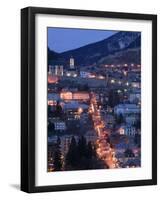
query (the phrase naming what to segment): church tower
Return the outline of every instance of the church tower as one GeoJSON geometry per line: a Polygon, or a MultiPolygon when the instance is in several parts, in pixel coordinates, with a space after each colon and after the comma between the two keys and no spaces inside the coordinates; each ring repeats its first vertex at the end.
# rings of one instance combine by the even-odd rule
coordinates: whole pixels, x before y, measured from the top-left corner
{"type": "Polygon", "coordinates": [[[70,69],[74,69],[75,68],[74,65],[74,58],[72,56],[70,59],[70,69]]]}

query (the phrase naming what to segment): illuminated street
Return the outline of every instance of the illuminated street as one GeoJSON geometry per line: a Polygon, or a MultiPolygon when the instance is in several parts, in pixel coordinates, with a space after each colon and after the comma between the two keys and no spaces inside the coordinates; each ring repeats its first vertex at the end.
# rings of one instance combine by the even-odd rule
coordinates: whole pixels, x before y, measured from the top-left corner
{"type": "Polygon", "coordinates": [[[96,151],[99,158],[103,160],[109,168],[114,169],[112,168],[117,168],[119,167],[118,162],[115,156],[115,152],[113,148],[111,148],[109,143],[107,141],[108,135],[109,137],[110,131],[107,129],[105,129],[104,121],[101,118],[100,110],[99,109],[97,103],[96,97],[94,93],[91,93],[91,97],[89,113],[92,115],[92,119],[94,124],[94,127],[98,135],[98,139],[96,143],[97,143],[97,147],[96,151]]]}

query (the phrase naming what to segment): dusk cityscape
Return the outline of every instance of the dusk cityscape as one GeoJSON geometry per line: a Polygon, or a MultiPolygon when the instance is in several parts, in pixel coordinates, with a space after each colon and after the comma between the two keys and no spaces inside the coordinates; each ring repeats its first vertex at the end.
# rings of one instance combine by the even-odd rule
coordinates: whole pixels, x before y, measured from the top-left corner
{"type": "Polygon", "coordinates": [[[47,66],[48,76],[48,94],[47,98],[48,107],[47,132],[48,142],[47,147],[48,149],[47,172],[62,171],[106,169],[131,168],[141,167],[141,32],[136,32],[101,30],[62,28],[48,28],[48,42],[47,46],[48,60],[47,66]]]}

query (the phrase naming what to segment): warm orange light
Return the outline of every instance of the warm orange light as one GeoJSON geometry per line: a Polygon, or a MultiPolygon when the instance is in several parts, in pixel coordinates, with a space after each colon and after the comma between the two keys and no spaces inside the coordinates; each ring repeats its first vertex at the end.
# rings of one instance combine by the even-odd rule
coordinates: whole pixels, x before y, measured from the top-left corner
{"type": "Polygon", "coordinates": [[[52,100],[48,100],[48,105],[53,106],[54,105],[54,101],[52,100]]]}
{"type": "Polygon", "coordinates": [[[72,99],[72,92],[61,92],[60,95],[61,99],[70,100],[72,99]]]}
{"type": "Polygon", "coordinates": [[[80,108],[78,108],[78,112],[80,115],[83,111],[83,110],[80,106],[80,108]]]}
{"type": "Polygon", "coordinates": [[[48,83],[52,83],[50,84],[55,83],[57,83],[58,79],[58,78],[59,77],[48,74],[48,83]]]}

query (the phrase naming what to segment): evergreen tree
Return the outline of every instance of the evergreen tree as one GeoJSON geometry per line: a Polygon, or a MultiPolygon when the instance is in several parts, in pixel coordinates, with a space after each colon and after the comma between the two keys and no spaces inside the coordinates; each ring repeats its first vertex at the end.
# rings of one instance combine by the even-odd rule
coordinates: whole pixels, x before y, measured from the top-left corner
{"type": "Polygon", "coordinates": [[[109,106],[113,108],[115,106],[120,103],[120,98],[117,91],[115,90],[110,90],[109,94],[109,98],[108,102],[109,106]]]}
{"type": "Polygon", "coordinates": [[[48,133],[52,131],[54,131],[55,127],[54,124],[49,121],[48,124],[48,133]]]}
{"type": "Polygon", "coordinates": [[[79,140],[78,143],[78,154],[80,158],[85,157],[86,157],[87,150],[86,139],[83,135],[79,140]]]}
{"type": "Polygon", "coordinates": [[[135,155],[132,150],[128,148],[129,149],[126,149],[124,153],[125,157],[135,157],[135,155]]]}
{"type": "Polygon", "coordinates": [[[57,171],[61,171],[62,165],[61,154],[60,150],[56,150],[54,154],[54,170],[57,171]]]}
{"type": "Polygon", "coordinates": [[[55,111],[54,112],[54,116],[57,117],[62,117],[63,111],[61,106],[59,102],[58,100],[55,111]]]}
{"type": "Polygon", "coordinates": [[[61,142],[60,137],[58,137],[57,142],[55,148],[56,148],[53,156],[54,164],[54,170],[56,171],[60,171],[62,168],[62,162],[61,155],[62,157],[60,146],[61,142]]]}
{"type": "Polygon", "coordinates": [[[93,147],[93,157],[96,158],[97,158],[96,147],[96,143],[93,147]]]}
{"type": "Polygon", "coordinates": [[[117,124],[121,124],[124,123],[124,118],[122,114],[121,113],[117,116],[116,117],[116,122],[117,124]]]}
{"type": "Polygon", "coordinates": [[[93,159],[92,158],[94,154],[92,146],[92,144],[89,140],[87,147],[86,157],[89,159],[93,159]]]}
{"type": "Polygon", "coordinates": [[[61,140],[59,136],[57,139],[57,145],[60,146],[61,144],[61,140]]]}
{"type": "Polygon", "coordinates": [[[76,141],[74,137],[72,137],[68,152],[67,151],[66,159],[66,163],[67,167],[68,165],[72,167],[73,167],[77,166],[78,162],[78,154],[76,141]]]}
{"type": "Polygon", "coordinates": [[[54,159],[53,157],[54,163],[54,170],[56,171],[60,171],[62,167],[62,161],[61,156],[61,152],[59,143],[56,144],[56,149],[54,153],[54,159]]]}
{"type": "Polygon", "coordinates": [[[135,125],[136,129],[141,129],[141,120],[139,120],[141,119],[137,120],[137,122],[135,122],[134,127],[135,125]]]}
{"type": "Polygon", "coordinates": [[[52,106],[50,105],[48,105],[48,117],[51,117],[53,114],[52,110],[52,106]]]}
{"type": "Polygon", "coordinates": [[[135,144],[139,147],[141,146],[141,138],[140,134],[135,134],[134,140],[135,144]]]}

